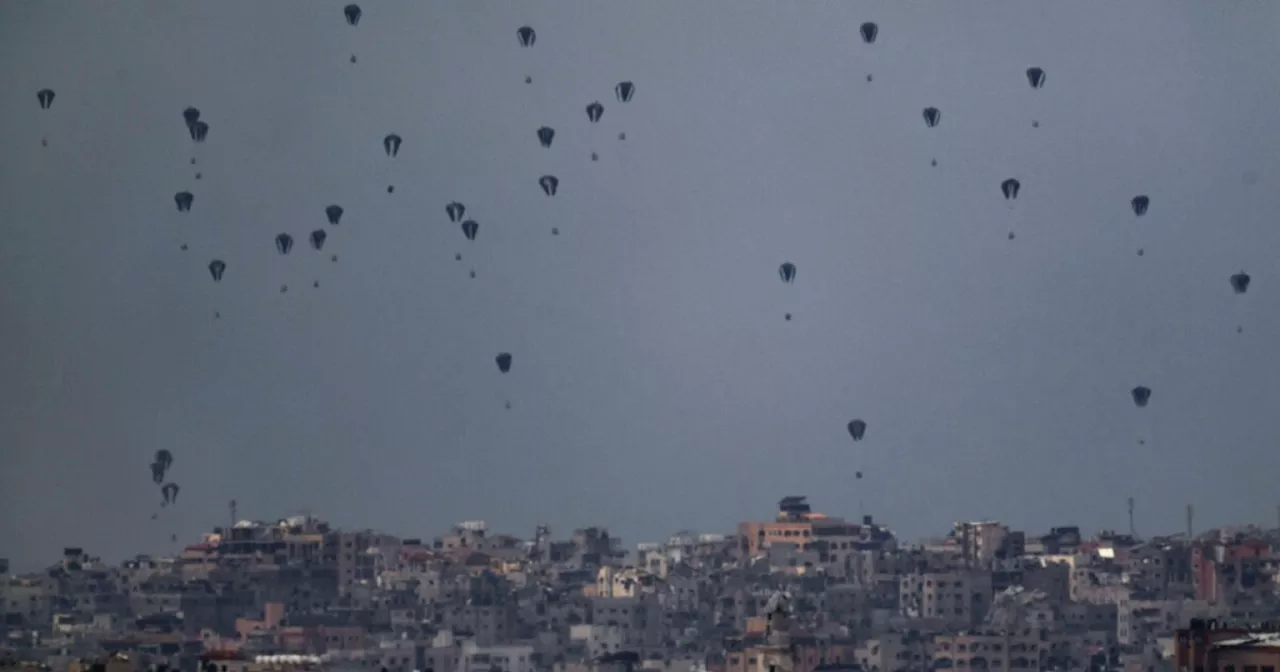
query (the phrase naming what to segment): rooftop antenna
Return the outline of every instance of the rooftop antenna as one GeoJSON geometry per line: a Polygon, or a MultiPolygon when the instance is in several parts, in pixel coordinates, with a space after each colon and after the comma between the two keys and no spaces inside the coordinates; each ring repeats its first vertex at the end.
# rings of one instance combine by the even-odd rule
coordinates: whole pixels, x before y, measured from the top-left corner
{"type": "Polygon", "coordinates": [[[230,518],[230,524],[233,528],[237,522],[237,503],[235,499],[231,499],[228,506],[229,510],[230,518]]]}
{"type": "Polygon", "coordinates": [[[1194,506],[1191,504],[1187,504],[1186,509],[1186,532],[1188,540],[1192,540],[1193,535],[1194,506]]]}
{"type": "Polygon", "coordinates": [[[1135,500],[1131,495],[1127,500],[1129,531],[1129,535],[1135,539],[1137,539],[1137,535],[1134,516],[1135,506],[1135,500]]]}

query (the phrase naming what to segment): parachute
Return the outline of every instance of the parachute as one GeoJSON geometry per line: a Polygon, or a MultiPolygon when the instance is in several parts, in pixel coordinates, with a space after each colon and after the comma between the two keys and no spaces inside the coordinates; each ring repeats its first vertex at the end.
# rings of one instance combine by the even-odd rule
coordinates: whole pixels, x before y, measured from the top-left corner
{"type": "Polygon", "coordinates": [[[156,451],[154,458],[150,466],[153,481],[157,484],[163,483],[165,474],[172,465],[173,459],[171,452],[165,449],[161,449],[156,451]]]}
{"type": "Polygon", "coordinates": [[[465,216],[466,207],[461,203],[454,201],[446,205],[446,212],[451,222],[457,223],[465,216]]]}
{"type": "Polygon", "coordinates": [[[630,102],[635,92],[635,87],[633,83],[629,81],[621,81],[615,87],[615,93],[618,100],[623,103],[630,102]]]}
{"type": "Polygon", "coordinates": [[[344,212],[344,210],[340,205],[328,205],[325,209],[326,218],[331,225],[339,225],[344,212]]]}
{"type": "Polygon", "coordinates": [[[327,233],[322,229],[316,229],[309,235],[310,242],[313,248],[317,251],[321,251],[327,238],[327,233]]]}
{"type": "Polygon", "coordinates": [[[386,136],[383,141],[384,149],[388,157],[396,157],[400,149],[402,142],[402,138],[398,135],[393,133],[386,136]]]}
{"type": "Polygon", "coordinates": [[[226,269],[226,265],[223,261],[215,259],[208,264],[208,269],[212,277],[215,282],[220,282],[226,269]]]}
{"type": "MultiPolygon", "coordinates": [[[[362,16],[362,10],[357,4],[348,4],[343,9],[344,16],[349,26],[358,26],[362,16]]],[[[349,59],[351,63],[356,63],[357,59],[356,54],[352,53],[349,59]]]]}
{"type": "Polygon", "coordinates": [[[509,353],[500,353],[495,357],[495,361],[501,373],[508,373],[510,369],[512,361],[512,357],[509,353]]]}
{"type": "Polygon", "coordinates": [[[867,425],[862,419],[856,419],[849,422],[847,427],[848,432],[854,441],[858,441],[862,440],[866,430],[867,425]]]}
{"type": "Polygon", "coordinates": [[[1148,405],[1152,392],[1148,387],[1142,386],[1137,386],[1131,390],[1131,395],[1133,400],[1137,407],[1144,408],[1148,405]]]}
{"type": "Polygon", "coordinates": [[[555,176],[549,175],[545,175],[538,179],[538,182],[544,192],[548,196],[555,196],[558,188],[559,180],[555,176]]]}
{"type": "Polygon", "coordinates": [[[593,123],[598,123],[603,114],[604,108],[600,102],[596,101],[589,104],[586,108],[586,113],[590,122],[593,123]]]}
{"type": "Polygon", "coordinates": [[[1043,87],[1045,82],[1045,73],[1040,67],[1031,67],[1026,70],[1026,76],[1032,88],[1038,89],[1043,87]]]}
{"type": "Polygon", "coordinates": [[[1006,200],[1012,200],[1016,199],[1020,190],[1020,182],[1016,179],[1010,178],[1005,180],[1001,184],[1001,190],[1006,200]]]}
{"type": "Polygon", "coordinates": [[[1137,195],[1131,201],[1131,206],[1133,211],[1136,216],[1141,216],[1145,215],[1149,207],[1150,201],[1149,197],[1145,195],[1137,195]]]}
{"type": "Polygon", "coordinates": [[[1230,277],[1230,283],[1233,289],[1236,294],[1245,294],[1247,291],[1252,278],[1242,270],[1240,273],[1235,274],[1230,277]]]}
{"type": "Polygon", "coordinates": [[[192,140],[198,143],[203,143],[207,136],[209,129],[209,125],[203,121],[196,121],[188,126],[189,133],[192,140]]]}
{"type": "Polygon", "coordinates": [[[927,126],[931,128],[937,126],[940,121],[940,111],[934,107],[925,107],[922,113],[924,119],[927,126]]]}
{"type": "Polygon", "coordinates": [[[536,41],[536,33],[532,27],[524,26],[518,29],[517,34],[520,45],[525,48],[532,47],[536,41]]]}
{"type": "Polygon", "coordinates": [[[40,108],[46,110],[50,108],[56,96],[55,92],[50,89],[46,88],[38,91],[37,93],[37,97],[40,108]]]}
{"type": "Polygon", "coordinates": [[[352,26],[357,26],[362,16],[362,10],[357,4],[349,4],[344,7],[344,15],[348,24],[352,26]]]}
{"type": "Polygon", "coordinates": [[[185,191],[175,193],[174,200],[179,212],[188,212],[192,208],[194,197],[192,193],[185,191]]]}
{"type": "Polygon", "coordinates": [[[478,223],[474,220],[467,220],[462,223],[461,228],[466,238],[470,241],[474,241],[478,232],[478,223]]]}
{"type": "Polygon", "coordinates": [[[277,250],[280,255],[287,255],[291,251],[293,244],[293,237],[286,233],[281,233],[275,237],[275,245],[277,250]]]}
{"type": "MultiPolygon", "coordinates": [[[[203,143],[207,136],[209,129],[208,124],[200,120],[201,113],[199,109],[192,106],[188,106],[183,111],[184,122],[187,127],[189,135],[194,142],[199,143],[203,143]]],[[[192,157],[191,161],[192,165],[196,163],[196,158],[192,157]]],[[[199,173],[196,178],[199,179],[199,173]]]]}
{"type": "Polygon", "coordinates": [[[163,485],[161,489],[164,500],[164,505],[176,502],[176,498],[180,489],[178,485],[170,482],[163,485]]]}
{"type": "MultiPolygon", "coordinates": [[[[1230,283],[1235,294],[1241,295],[1246,293],[1251,282],[1251,277],[1242,270],[1238,274],[1233,274],[1230,278],[1230,283]]],[[[1243,333],[1243,325],[1237,324],[1237,333],[1243,333]]]]}
{"type": "Polygon", "coordinates": [[[795,278],[797,270],[795,265],[790,262],[784,262],[779,267],[778,272],[781,279],[784,283],[792,283],[795,278]]]}
{"type": "Polygon", "coordinates": [[[860,33],[865,44],[874,44],[878,35],[878,28],[877,24],[870,22],[861,24],[860,33]]]}
{"type": "Polygon", "coordinates": [[[555,130],[544,125],[537,130],[537,136],[542,147],[547,148],[551,147],[552,142],[555,136],[555,130]]]}

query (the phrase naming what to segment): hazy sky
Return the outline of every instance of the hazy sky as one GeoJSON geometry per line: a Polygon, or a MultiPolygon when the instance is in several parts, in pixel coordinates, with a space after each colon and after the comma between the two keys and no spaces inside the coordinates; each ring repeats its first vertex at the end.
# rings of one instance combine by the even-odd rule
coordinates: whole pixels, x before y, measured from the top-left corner
{"type": "Polygon", "coordinates": [[[1275,521],[1280,395],[1280,133],[1277,129],[1280,4],[1175,1],[1039,3],[702,2],[370,2],[357,28],[345,24],[341,2],[48,2],[0,3],[0,554],[28,566],[73,543],[109,557],[164,550],[228,519],[227,500],[238,499],[241,517],[272,519],[307,509],[341,524],[428,538],[461,518],[526,536],[543,520],[560,536],[581,525],[606,524],[629,542],[658,539],[681,528],[725,531],[740,520],[770,516],[780,495],[803,494],[830,515],[873,513],[906,537],[942,533],[955,518],[991,516],[1034,531],[1058,524],[1125,527],[1125,497],[1137,498],[1139,532],[1181,530],[1185,503],[1195,502],[1198,524],[1275,521]],[[157,448],[172,449],[180,501],[151,522],[160,497],[146,466],[157,448]],[[193,104],[211,126],[208,142],[193,150],[180,114],[193,104]],[[443,207],[461,200],[481,228],[469,244],[443,207]],[[1254,277],[1248,295],[1234,296],[1227,278],[1243,268],[1254,277]],[[1150,407],[1138,411],[1128,396],[1135,384],[1154,389],[1150,407]],[[868,421],[867,439],[854,445],[844,427],[855,416],[868,421]],[[398,158],[386,158],[380,140],[392,131],[405,139],[398,158]],[[536,178],[549,172],[562,180],[556,198],[543,196],[536,178]],[[856,33],[863,20],[880,24],[879,41],[868,47],[856,33]],[[298,241],[290,256],[278,256],[271,239],[286,231],[298,241]],[[328,228],[325,255],[306,245],[308,231],[328,228]],[[1023,182],[1012,208],[998,186],[1008,176],[1023,182]],[[228,264],[223,282],[213,283],[205,266],[216,256],[228,264]],[[552,148],[540,148],[534,131],[545,124],[558,130],[552,148]],[[179,215],[172,194],[193,191],[193,211],[179,215]],[[638,87],[625,106],[612,93],[621,79],[638,87]],[[534,26],[537,45],[520,49],[516,28],[534,26]],[[1042,66],[1047,85],[1033,91],[1023,73],[1042,66]],[[1136,219],[1128,200],[1149,194],[1150,212],[1136,219]],[[330,202],[347,209],[340,227],[324,222],[330,202]],[[778,280],[781,261],[799,266],[794,285],[778,280]],[[506,377],[493,364],[499,350],[515,355],[506,377]],[[51,110],[38,109],[36,90],[57,91],[51,110]],[[596,99],[607,109],[595,126],[583,110],[596,99]],[[926,129],[923,107],[939,107],[942,124],[926,129]]]}

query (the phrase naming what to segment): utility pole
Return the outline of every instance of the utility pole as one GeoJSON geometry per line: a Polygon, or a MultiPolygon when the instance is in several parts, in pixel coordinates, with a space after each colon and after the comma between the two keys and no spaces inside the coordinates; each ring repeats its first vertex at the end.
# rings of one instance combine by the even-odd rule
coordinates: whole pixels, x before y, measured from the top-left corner
{"type": "Polygon", "coordinates": [[[1135,508],[1135,500],[1131,495],[1127,500],[1128,515],[1129,531],[1129,535],[1136,540],[1137,536],[1134,514],[1135,508]]]}

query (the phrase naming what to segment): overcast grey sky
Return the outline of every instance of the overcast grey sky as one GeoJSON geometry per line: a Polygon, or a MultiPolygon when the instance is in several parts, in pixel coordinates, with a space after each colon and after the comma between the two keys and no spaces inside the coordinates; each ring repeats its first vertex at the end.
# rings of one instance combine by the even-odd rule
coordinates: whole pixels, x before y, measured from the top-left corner
{"type": "Polygon", "coordinates": [[[73,543],[108,556],[167,549],[171,531],[186,540],[227,519],[226,501],[238,499],[242,517],[271,519],[307,508],[338,523],[427,537],[464,518],[516,533],[605,523],[632,543],[686,528],[726,530],[739,520],[769,516],[778,496],[800,493],[831,515],[875,514],[906,536],[941,533],[954,518],[990,516],[1033,530],[1056,524],[1124,527],[1126,496],[1136,497],[1140,532],[1181,530],[1184,504],[1195,502],[1200,524],[1274,521],[1280,398],[1278,287],[1280,160],[1277,2],[811,2],[366,2],[359,27],[345,25],[340,1],[90,3],[62,1],[0,3],[0,553],[28,566],[73,543]],[[146,466],[157,448],[172,449],[180,502],[150,521],[159,498],[146,466]],[[180,112],[196,105],[212,127],[197,167],[180,112]],[[443,207],[461,200],[481,232],[468,244],[443,207]],[[335,264],[305,244],[308,231],[324,226],[335,264]],[[1248,295],[1233,296],[1227,278],[1243,268],[1254,277],[1248,295]],[[869,422],[866,440],[854,445],[843,428],[855,416],[869,422]],[[1155,390],[1149,408],[1136,410],[1128,391],[1139,383],[1155,390]],[[271,239],[282,230],[298,239],[292,255],[278,257],[271,239]],[[384,156],[380,139],[392,131],[405,138],[398,159],[384,156]],[[1033,91],[1022,73],[1033,64],[1047,71],[1046,87],[1033,91]],[[171,199],[179,189],[195,193],[194,210],[179,215],[171,199]],[[1134,218],[1128,200],[1141,192],[1152,197],[1148,216],[1134,218]],[[341,226],[328,227],[322,209],[332,202],[347,208],[341,226]],[[998,187],[1007,176],[1023,182],[1011,208],[998,187]],[[544,172],[562,179],[552,200],[536,184],[544,172]],[[881,26],[872,47],[856,34],[863,20],[881,26]],[[626,106],[612,94],[621,79],[638,87],[626,106]],[[537,45],[521,50],[515,29],[535,27],[537,45]],[[229,265],[220,285],[205,270],[215,256],[229,265]],[[535,139],[541,124],[559,131],[550,150],[535,139]],[[778,264],[798,264],[795,284],[779,282],[778,264]],[[512,373],[500,376],[493,356],[513,352],[512,373]],[[598,126],[583,111],[594,99],[607,107],[598,126]],[[38,109],[36,90],[57,91],[51,110],[38,109]],[[942,110],[940,126],[925,128],[924,106],[942,110]]]}

